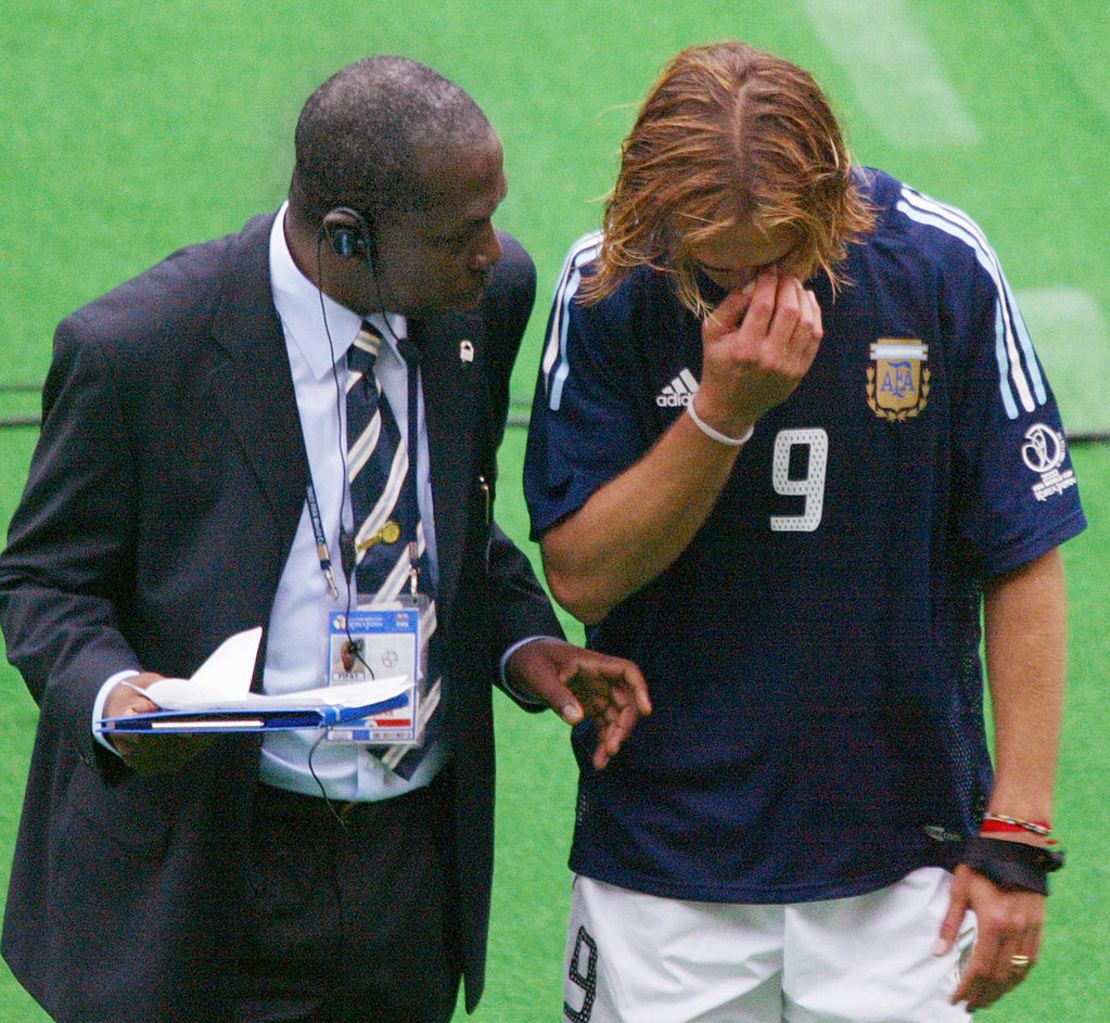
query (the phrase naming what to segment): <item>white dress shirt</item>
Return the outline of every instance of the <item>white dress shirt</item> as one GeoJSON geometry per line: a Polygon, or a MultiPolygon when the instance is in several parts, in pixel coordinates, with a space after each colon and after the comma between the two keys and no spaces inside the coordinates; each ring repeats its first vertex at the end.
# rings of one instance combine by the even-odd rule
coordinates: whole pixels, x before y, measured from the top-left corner
{"type": "MultiPolygon", "coordinates": [[[[361,316],[322,295],[294,264],[284,237],[285,204],[276,216],[270,242],[270,266],[274,303],[282,323],[308,461],[339,590],[338,599],[330,599],[306,503],[279,583],[270,619],[263,683],[265,693],[280,694],[326,684],[328,614],[348,608],[348,583],[338,565],[340,516],[349,531],[353,529],[350,502],[342,472],[346,449],[346,353],[361,327],[361,316]]],[[[446,758],[443,742],[439,740],[425,756],[412,778],[406,781],[387,769],[363,746],[320,741],[317,731],[268,732],[263,739],[260,778],[269,785],[320,796],[321,784],[329,797],[343,801],[388,798],[429,782],[446,758]]],[[[384,339],[374,370],[403,435],[418,437],[417,492],[433,582],[438,577],[438,568],[423,397],[417,396],[417,424],[408,424],[408,382],[406,365],[397,350],[397,340],[407,336],[404,317],[375,315],[370,318],[384,339]]]]}

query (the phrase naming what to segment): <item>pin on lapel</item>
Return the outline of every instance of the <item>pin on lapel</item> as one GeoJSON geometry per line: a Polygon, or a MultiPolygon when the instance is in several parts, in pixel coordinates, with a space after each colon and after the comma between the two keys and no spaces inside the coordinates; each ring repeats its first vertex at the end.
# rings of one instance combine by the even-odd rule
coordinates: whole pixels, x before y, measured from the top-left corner
{"type": "Polygon", "coordinates": [[[463,363],[472,363],[474,360],[474,344],[468,339],[460,340],[459,351],[460,361],[463,363]]]}

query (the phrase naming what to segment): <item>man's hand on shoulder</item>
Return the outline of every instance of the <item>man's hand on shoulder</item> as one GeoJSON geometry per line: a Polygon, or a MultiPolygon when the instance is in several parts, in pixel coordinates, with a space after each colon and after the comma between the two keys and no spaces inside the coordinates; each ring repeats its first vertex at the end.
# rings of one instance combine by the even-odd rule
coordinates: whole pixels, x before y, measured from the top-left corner
{"type": "Polygon", "coordinates": [[[651,713],[651,705],[645,680],[639,668],[628,660],[580,648],[560,640],[543,638],[527,643],[512,654],[505,667],[506,676],[515,687],[544,701],[571,726],[588,717],[594,721],[598,731],[598,741],[593,760],[594,766],[601,770],[619,750],[640,718],[651,713]]]}
{"type": "MultiPolygon", "coordinates": [[[[211,743],[211,737],[206,735],[126,734],[118,733],[107,737],[126,764],[138,773],[149,777],[173,772],[183,767],[211,743]]],[[[117,683],[108,695],[103,708],[103,717],[122,717],[155,711],[158,707],[140,691],[164,676],[151,672],[145,672],[117,683]]]]}

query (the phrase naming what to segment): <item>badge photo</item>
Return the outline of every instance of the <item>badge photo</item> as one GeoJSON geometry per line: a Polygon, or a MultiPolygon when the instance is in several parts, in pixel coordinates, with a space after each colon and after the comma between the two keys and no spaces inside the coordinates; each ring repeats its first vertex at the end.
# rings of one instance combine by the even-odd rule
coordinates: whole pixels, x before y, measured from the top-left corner
{"type": "Polygon", "coordinates": [[[329,620],[327,678],[331,686],[404,675],[411,684],[404,704],[361,721],[329,728],[326,739],[333,742],[400,745],[404,744],[419,745],[423,738],[418,723],[424,719],[418,712],[425,695],[422,690],[424,675],[421,618],[421,608],[404,600],[395,607],[377,607],[332,613],[329,620]]]}

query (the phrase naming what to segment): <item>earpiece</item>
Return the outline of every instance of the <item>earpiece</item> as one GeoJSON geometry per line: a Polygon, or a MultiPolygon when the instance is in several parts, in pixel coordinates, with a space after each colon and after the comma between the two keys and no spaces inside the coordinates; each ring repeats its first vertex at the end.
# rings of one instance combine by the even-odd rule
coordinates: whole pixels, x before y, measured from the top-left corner
{"type": "Polygon", "coordinates": [[[334,252],[344,258],[360,258],[372,273],[377,273],[377,255],[373,229],[365,216],[348,207],[338,207],[329,211],[322,220],[321,232],[334,252]]]}

